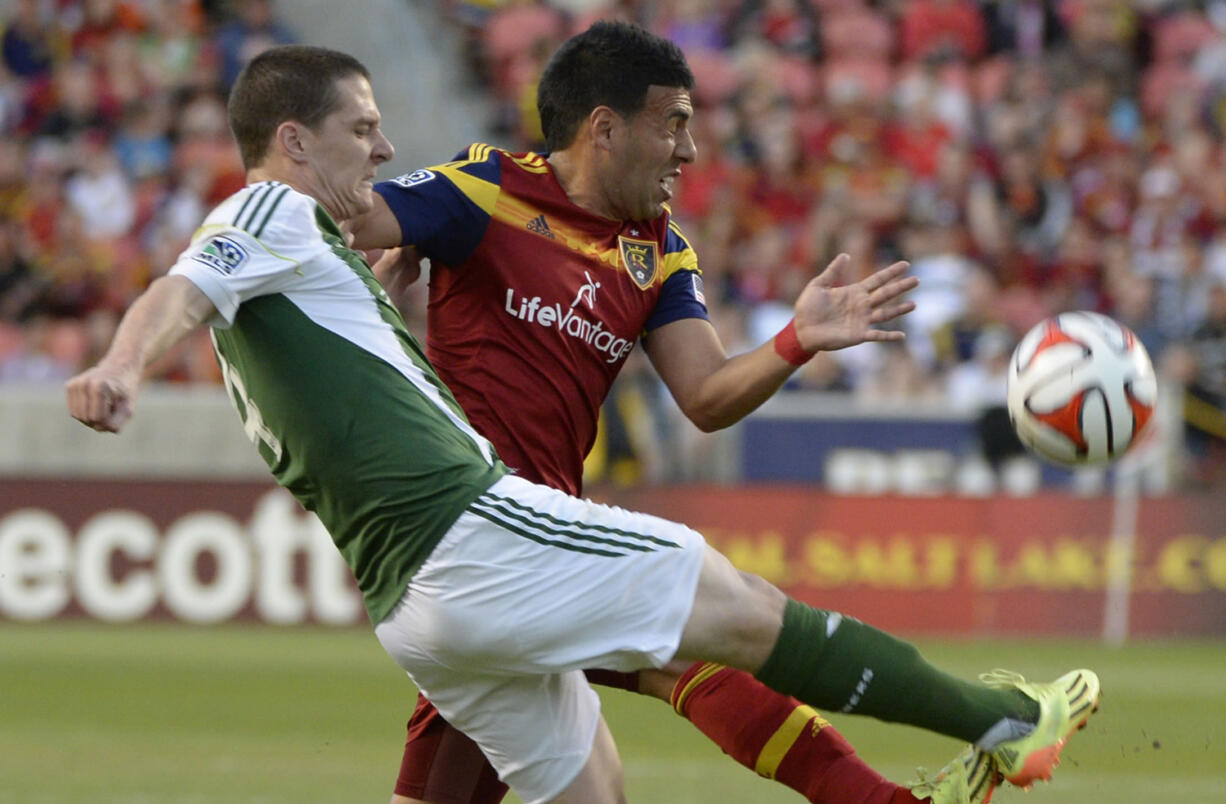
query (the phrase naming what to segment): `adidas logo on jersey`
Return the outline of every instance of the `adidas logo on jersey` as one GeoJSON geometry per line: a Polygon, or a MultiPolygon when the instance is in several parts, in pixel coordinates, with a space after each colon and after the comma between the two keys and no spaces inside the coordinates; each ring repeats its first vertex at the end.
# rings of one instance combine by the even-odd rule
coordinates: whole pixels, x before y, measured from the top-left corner
{"type": "Polygon", "coordinates": [[[531,220],[526,225],[527,230],[544,236],[550,239],[555,239],[555,236],[550,229],[543,214],[531,220]]]}

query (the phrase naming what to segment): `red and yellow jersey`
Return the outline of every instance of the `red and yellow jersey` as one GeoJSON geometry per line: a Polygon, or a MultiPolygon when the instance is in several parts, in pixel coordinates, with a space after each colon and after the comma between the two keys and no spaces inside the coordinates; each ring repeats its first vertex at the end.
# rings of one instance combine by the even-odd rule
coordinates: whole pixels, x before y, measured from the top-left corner
{"type": "Polygon", "coordinates": [[[696,254],[667,213],[647,222],[617,222],[587,212],[570,201],[543,155],[513,154],[477,143],[459,155],[456,161],[407,174],[375,186],[401,224],[403,245],[413,245],[431,261],[427,331],[427,354],[478,430],[493,442],[502,460],[527,478],[576,494],[581,490],[582,461],[594,442],[599,408],[637,339],[665,324],[685,318],[707,318],[696,254]]]}

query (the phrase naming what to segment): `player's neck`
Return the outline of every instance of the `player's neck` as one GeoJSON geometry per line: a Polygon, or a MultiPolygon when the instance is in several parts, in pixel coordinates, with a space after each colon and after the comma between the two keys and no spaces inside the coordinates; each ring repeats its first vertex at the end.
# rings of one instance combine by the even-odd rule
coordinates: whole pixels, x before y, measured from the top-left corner
{"type": "Polygon", "coordinates": [[[587,212],[607,219],[616,221],[621,219],[613,208],[602,189],[602,185],[593,166],[588,162],[578,157],[568,149],[551,153],[547,159],[557,180],[571,202],[587,212]]]}
{"type": "Polygon", "coordinates": [[[264,165],[247,170],[247,184],[268,181],[274,181],[287,185],[293,189],[316,200],[338,224],[344,221],[347,216],[339,209],[337,203],[329,203],[330,195],[319,181],[313,181],[311,176],[306,172],[287,169],[277,164],[275,160],[269,160],[264,165]]]}

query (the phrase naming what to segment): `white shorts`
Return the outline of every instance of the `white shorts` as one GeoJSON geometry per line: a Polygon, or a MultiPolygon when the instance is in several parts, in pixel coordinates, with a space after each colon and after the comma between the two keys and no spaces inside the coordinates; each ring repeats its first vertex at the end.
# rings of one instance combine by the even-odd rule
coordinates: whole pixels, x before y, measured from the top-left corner
{"type": "Polygon", "coordinates": [[[692,529],[660,518],[593,503],[510,475],[499,480],[458,519],[411,581],[402,601],[375,629],[378,640],[446,719],[476,742],[502,777],[527,804],[552,800],[566,788],[586,763],[600,716],[599,701],[580,671],[588,667],[628,671],[664,665],[675,653],[692,607],[704,551],[703,538],[692,529]]]}

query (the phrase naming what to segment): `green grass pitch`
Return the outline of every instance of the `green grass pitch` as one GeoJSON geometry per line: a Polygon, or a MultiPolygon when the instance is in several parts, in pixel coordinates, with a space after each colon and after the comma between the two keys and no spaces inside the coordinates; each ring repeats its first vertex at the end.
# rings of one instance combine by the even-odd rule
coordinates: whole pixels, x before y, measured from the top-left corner
{"type": "MultiPolygon", "coordinates": [[[[318,802],[386,802],[399,760],[404,721],[411,709],[414,691],[367,630],[238,626],[207,628],[166,625],[109,627],[92,624],[0,625],[0,803],[49,804],[83,800],[98,804],[168,804],[318,802]]],[[[1082,663],[1099,671],[1104,685],[1103,709],[1070,744],[1053,782],[1027,794],[1005,787],[993,802],[1076,804],[1217,804],[1226,800],[1226,641],[1139,642],[1120,650],[1074,641],[918,641],[933,662],[967,677],[996,665],[1037,677],[1049,677],[1082,663]]],[[[661,703],[611,691],[604,695],[606,713],[623,755],[630,802],[653,803],[798,802],[802,798],[735,765],[661,703]]],[[[959,748],[955,741],[861,718],[834,715],[833,720],[867,760],[892,779],[906,781],[917,764],[936,769],[959,748]]]]}

